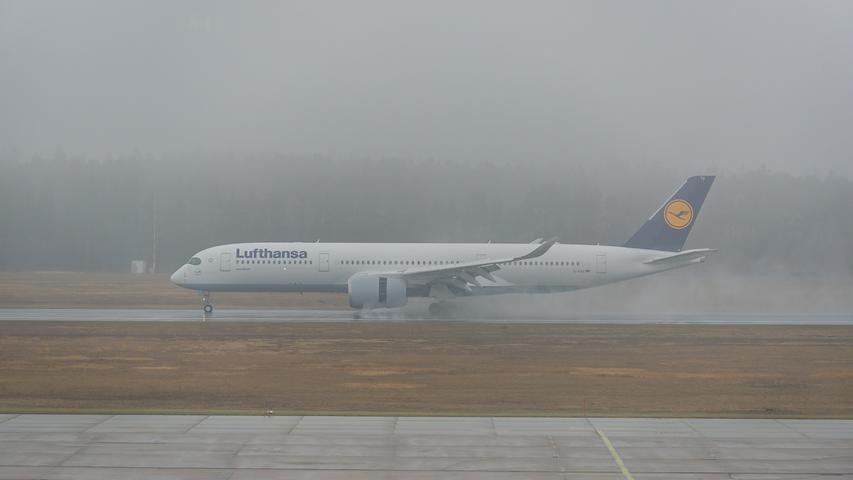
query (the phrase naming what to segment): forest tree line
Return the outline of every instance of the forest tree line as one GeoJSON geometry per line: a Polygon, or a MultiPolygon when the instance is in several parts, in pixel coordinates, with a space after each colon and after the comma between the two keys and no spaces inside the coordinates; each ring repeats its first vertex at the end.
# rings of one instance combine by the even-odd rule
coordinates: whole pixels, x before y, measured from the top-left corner
{"type": "Polygon", "coordinates": [[[721,250],[708,265],[740,273],[802,275],[853,273],[853,185],[848,177],[795,175],[762,168],[752,170],[688,172],[653,162],[583,161],[496,163],[485,161],[449,163],[428,159],[343,159],[316,157],[209,155],[201,154],[163,158],[133,155],[103,161],[58,154],[22,160],[0,156],[0,270],[31,270],[127,271],[133,258],[150,261],[156,223],[158,272],[171,272],[196,251],[215,244],[254,241],[405,242],[529,242],[535,238],[557,236],[562,243],[622,244],[690,174],[718,174],[717,178],[685,248],[711,247],[721,250]]]}

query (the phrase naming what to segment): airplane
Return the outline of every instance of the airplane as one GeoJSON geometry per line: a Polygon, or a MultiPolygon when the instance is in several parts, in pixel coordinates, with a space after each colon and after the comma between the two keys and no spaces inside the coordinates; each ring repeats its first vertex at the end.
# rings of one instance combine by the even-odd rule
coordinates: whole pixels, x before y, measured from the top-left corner
{"type": "Polygon", "coordinates": [[[428,297],[436,300],[429,307],[431,314],[440,311],[439,304],[460,297],[491,294],[563,292],[592,287],[657,273],[703,262],[713,249],[682,249],[715,177],[711,176],[691,176],[622,246],[559,244],[556,239],[538,239],[529,244],[371,243],[238,243],[210,247],[195,254],[170,277],[177,286],[200,291],[205,314],[213,313],[211,292],[336,292],[348,294],[350,306],[355,309],[395,308],[404,306],[411,297],[428,297]]]}

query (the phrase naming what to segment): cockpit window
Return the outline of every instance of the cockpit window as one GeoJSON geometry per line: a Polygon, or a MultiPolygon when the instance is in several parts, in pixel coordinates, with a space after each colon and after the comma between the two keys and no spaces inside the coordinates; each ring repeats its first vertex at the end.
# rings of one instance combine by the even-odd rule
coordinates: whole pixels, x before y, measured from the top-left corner
{"type": "Polygon", "coordinates": [[[193,257],[187,262],[191,265],[192,265],[196,266],[201,264],[202,262],[200,258],[198,257],[193,257]]]}

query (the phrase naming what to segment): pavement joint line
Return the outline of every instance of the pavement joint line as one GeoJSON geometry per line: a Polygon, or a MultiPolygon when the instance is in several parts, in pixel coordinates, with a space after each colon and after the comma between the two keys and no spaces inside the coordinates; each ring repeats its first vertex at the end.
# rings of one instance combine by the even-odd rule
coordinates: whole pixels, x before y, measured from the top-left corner
{"type": "Polygon", "coordinates": [[[774,422],[782,426],[786,429],[794,432],[803,437],[808,439],[812,439],[812,437],[806,434],[795,429],[791,426],[786,424],[782,421],[779,419],[773,419],[774,422]]]}
{"type": "MultiPolygon", "coordinates": [[[[257,434],[253,435],[249,435],[246,439],[233,455],[232,462],[237,459],[243,451],[249,444],[253,439],[257,438],[257,434]]],[[[232,473],[229,478],[233,477],[234,473],[232,473]]],[[[236,472],[236,467],[231,467],[234,468],[236,472]]]]}
{"type": "Polygon", "coordinates": [[[625,465],[615,448],[610,441],[606,435],[600,430],[594,426],[595,431],[604,443],[611,455],[613,459],[619,468],[622,474],[626,480],[635,480],[630,472],[625,465]]]}
{"type": "Polygon", "coordinates": [[[63,467],[65,463],[70,460],[78,454],[87,449],[91,445],[83,444],[77,448],[74,452],[64,458],[55,465],[55,467],[63,467]]]}
{"type": "Polygon", "coordinates": [[[286,435],[291,435],[294,429],[296,429],[305,417],[306,416],[300,416],[299,420],[292,424],[286,433],[286,435]]]}
{"type": "Polygon", "coordinates": [[[22,414],[15,414],[5,419],[1,421],[0,420],[0,424],[7,422],[13,419],[17,418],[22,414]]]}
{"type": "Polygon", "coordinates": [[[198,426],[206,420],[210,418],[212,416],[208,415],[205,415],[197,422],[189,426],[183,433],[184,434],[188,434],[193,429],[198,426]]]}
{"type": "Polygon", "coordinates": [[[116,417],[116,415],[110,415],[105,418],[99,422],[82,431],[81,434],[89,433],[89,431],[116,417]]]}
{"type": "Polygon", "coordinates": [[[704,434],[703,434],[690,423],[688,419],[680,419],[681,423],[685,425],[700,438],[706,438],[704,434]]]}

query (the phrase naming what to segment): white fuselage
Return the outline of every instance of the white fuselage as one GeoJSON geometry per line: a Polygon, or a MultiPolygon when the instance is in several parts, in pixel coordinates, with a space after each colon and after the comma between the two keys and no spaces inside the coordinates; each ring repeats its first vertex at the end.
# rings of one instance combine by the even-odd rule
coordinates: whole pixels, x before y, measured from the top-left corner
{"type": "MultiPolygon", "coordinates": [[[[194,256],[201,260],[198,265],[186,264],[174,273],[171,280],[182,287],[203,291],[347,292],[347,281],[357,272],[405,273],[412,270],[489,259],[518,257],[530,251],[532,244],[345,243],[244,243],[216,246],[203,250],[194,256]]],[[[470,294],[566,291],[590,287],[655,273],[695,263],[696,259],[662,264],[644,263],[669,253],[661,251],[597,245],[557,245],[539,257],[501,265],[499,270],[492,272],[495,281],[480,279],[480,286],[472,286],[470,294]]],[[[409,283],[409,296],[430,296],[428,288],[409,283]]]]}

